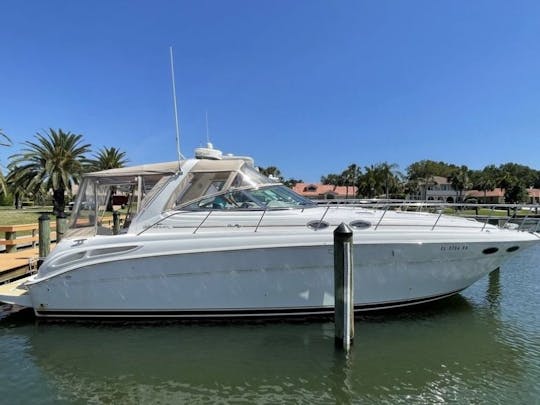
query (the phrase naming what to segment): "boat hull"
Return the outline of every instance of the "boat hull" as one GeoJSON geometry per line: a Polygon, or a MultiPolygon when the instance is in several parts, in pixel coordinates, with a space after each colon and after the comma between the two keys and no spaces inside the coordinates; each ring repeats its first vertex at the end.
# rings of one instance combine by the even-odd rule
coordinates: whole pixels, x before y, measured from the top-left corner
{"type": "MultiPolygon", "coordinates": [[[[229,317],[300,316],[332,313],[334,304],[333,277],[333,246],[324,243],[314,245],[247,248],[185,252],[164,251],[150,255],[140,252],[134,256],[75,267],[47,278],[30,281],[27,286],[36,315],[42,317],[142,318],[174,317],[184,318],[229,317]]],[[[461,291],[499,266],[511,253],[514,246],[527,247],[533,241],[511,242],[421,243],[412,241],[408,243],[356,243],[354,247],[354,303],[356,311],[375,310],[416,304],[446,297],[461,291]]]]}

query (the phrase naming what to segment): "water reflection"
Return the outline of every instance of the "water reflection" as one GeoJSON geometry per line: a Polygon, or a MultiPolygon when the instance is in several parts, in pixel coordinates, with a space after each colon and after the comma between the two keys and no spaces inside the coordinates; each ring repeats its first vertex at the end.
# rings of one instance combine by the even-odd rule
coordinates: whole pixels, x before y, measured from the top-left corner
{"type": "Polygon", "coordinates": [[[0,342],[16,339],[23,340],[28,363],[41,376],[39,383],[54,391],[56,399],[98,402],[201,402],[238,401],[266,403],[286,402],[305,403],[356,403],[361,400],[390,403],[405,399],[420,402],[440,402],[446,400],[498,400],[501,392],[496,389],[486,390],[481,387],[503,379],[510,381],[521,381],[523,351],[500,337],[504,325],[486,308],[474,306],[460,295],[448,300],[412,310],[362,316],[355,322],[356,335],[353,349],[348,357],[334,350],[333,323],[214,324],[206,325],[182,324],[44,324],[8,317],[0,321],[0,342]]]}
{"type": "Polygon", "coordinates": [[[486,295],[486,299],[489,304],[491,309],[498,309],[500,305],[501,297],[500,271],[500,268],[498,268],[491,272],[488,276],[488,286],[486,295]]]}

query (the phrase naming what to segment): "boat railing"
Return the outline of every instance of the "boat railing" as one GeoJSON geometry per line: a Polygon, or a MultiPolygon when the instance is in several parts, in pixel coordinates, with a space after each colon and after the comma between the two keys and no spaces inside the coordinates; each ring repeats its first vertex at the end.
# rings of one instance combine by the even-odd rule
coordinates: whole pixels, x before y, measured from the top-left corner
{"type": "Polygon", "coordinates": [[[434,201],[400,200],[357,199],[337,199],[333,200],[314,200],[318,206],[343,206],[382,210],[383,212],[374,229],[377,229],[388,211],[403,211],[426,212],[438,214],[431,230],[435,229],[442,215],[452,215],[474,219],[484,223],[483,231],[488,223],[504,228],[511,228],[526,231],[538,232],[540,228],[540,204],[505,204],[453,203],[434,201]]]}
{"type": "MultiPolygon", "coordinates": [[[[422,225],[429,227],[432,231],[440,227],[439,222],[443,215],[451,215],[473,219],[484,224],[479,230],[484,231],[488,224],[495,225],[502,228],[509,228],[522,231],[535,232],[540,232],[540,205],[489,204],[454,203],[409,201],[405,200],[375,200],[371,201],[361,200],[324,200],[322,201],[315,201],[318,206],[326,207],[319,219],[303,225],[308,225],[314,229],[322,229],[327,225],[324,221],[330,209],[338,209],[342,207],[358,207],[363,209],[376,210],[380,213],[372,229],[376,231],[381,227],[386,225],[383,221],[388,212],[394,211],[421,212],[427,212],[437,214],[432,224],[422,225]]],[[[184,227],[193,229],[192,233],[195,234],[204,227],[211,217],[225,211],[218,209],[214,209],[200,212],[205,216],[195,225],[191,224],[184,227]]],[[[251,226],[237,224],[237,227],[253,228],[255,232],[264,227],[263,220],[271,209],[267,208],[263,210],[241,209],[237,211],[256,211],[261,213],[251,226]]],[[[156,227],[162,223],[168,218],[193,214],[194,211],[172,211],[138,233],[140,235],[148,230],[156,227]]],[[[230,228],[231,224],[218,226],[230,228]]],[[[293,226],[291,223],[285,226],[293,226]]],[[[216,228],[213,224],[210,228],[216,228]]]]}

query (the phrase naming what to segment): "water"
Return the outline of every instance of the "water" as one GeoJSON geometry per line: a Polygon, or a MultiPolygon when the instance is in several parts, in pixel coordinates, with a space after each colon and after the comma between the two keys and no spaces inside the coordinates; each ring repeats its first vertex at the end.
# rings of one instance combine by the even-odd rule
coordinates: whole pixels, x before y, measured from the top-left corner
{"type": "Polygon", "coordinates": [[[45,323],[35,321],[27,312],[11,313],[8,306],[0,307],[0,403],[37,403],[41,404],[100,403],[270,403],[326,404],[331,403],[467,403],[540,404],[540,245],[513,258],[497,273],[490,275],[459,295],[434,304],[396,312],[365,315],[356,320],[356,339],[349,357],[334,350],[333,324],[329,322],[215,324],[151,323],[45,323]]]}

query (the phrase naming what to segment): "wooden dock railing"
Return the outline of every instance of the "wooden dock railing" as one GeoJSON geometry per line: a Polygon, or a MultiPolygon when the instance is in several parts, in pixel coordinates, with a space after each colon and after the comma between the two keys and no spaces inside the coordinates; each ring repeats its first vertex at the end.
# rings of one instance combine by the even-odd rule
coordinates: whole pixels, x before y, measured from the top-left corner
{"type": "MultiPolygon", "coordinates": [[[[30,244],[34,248],[39,241],[38,234],[38,223],[33,224],[11,225],[4,226],[0,226],[0,234],[5,233],[5,240],[0,239],[0,245],[6,246],[6,253],[13,253],[17,251],[18,245],[26,245],[30,244]],[[16,234],[25,232],[25,235],[19,236],[16,234]]],[[[57,225],[53,222],[51,225],[51,229],[55,229],[57,225]]],[[[51,235],[51,240],[55,239],[55,235],[51,235]]]]}

